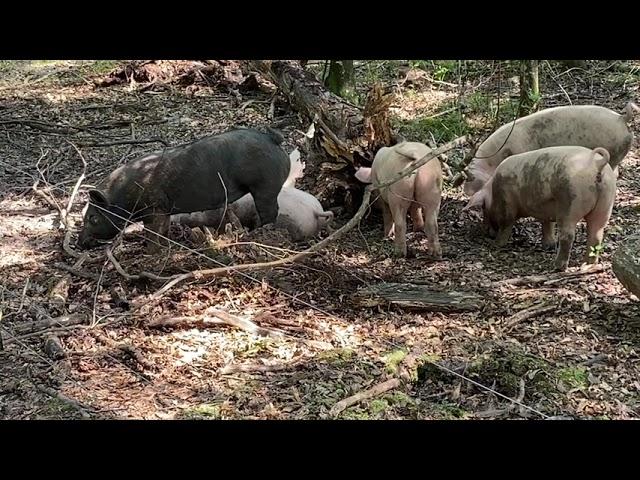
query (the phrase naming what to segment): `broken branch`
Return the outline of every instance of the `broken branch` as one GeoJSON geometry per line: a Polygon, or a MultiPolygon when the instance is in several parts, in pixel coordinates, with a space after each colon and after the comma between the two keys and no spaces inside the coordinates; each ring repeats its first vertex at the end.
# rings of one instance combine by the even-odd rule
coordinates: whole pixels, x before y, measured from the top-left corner
{"type": "Polygon", "coordinates": [[[530,319],[556,309],[556,305],[535,305],[535,306],[521,310],[507,320],[505,326],[507,332],[511,331],[516,325],[528,319],[530,319]]]}
{"type": "Polygon", "coordinates": [[[378,384],[366,390],[359,392],[356,394],[338,402],[330,409],[329,416],[336,417],[345,409],[362,401],[379,395],[385,392],[398,387],[401,383],[399,379],[394,378],[378,384]]]}
{"type": "Polygon", "coordinates": [[[547,284],[555,283],[559,281],[602,272],[605,267],[601,264],[596,264],[586,269],[570,272],[560,272],[552,274],[524,276],[506,280],[499,281],[494,283],[494,286],[512,285],[517,286],[531,284],[538,284],[542,283],[547,284]]]}

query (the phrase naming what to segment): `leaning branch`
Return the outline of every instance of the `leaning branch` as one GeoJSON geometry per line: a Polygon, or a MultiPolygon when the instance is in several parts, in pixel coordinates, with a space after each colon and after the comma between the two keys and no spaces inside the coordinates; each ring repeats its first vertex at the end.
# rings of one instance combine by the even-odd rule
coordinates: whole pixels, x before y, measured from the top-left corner
{"type": "MultiPolygon", "coordinates": [[[[370,197],[373,191],[393,184],[410,174],[431,160],[465,142],[467,137],[462,136],[432,151],[418,160],[414,160],[408,166],[385,183],[374,185],[368,185],[365,189],[361,206],[353,217],[342,227],[318,243],[307,249],[294,255],[281,259],[269,262],[245,264],[194,271],[172,277],[168,283],[152,295],[149,300],[154,300],[159,298],[178,283],[191,279],[200,279],[206,277],[224,276],[237,272],[241,272],[249,270],[258,270],[276,267],[298,261],[315,253],[343,236],[358,224],[368,209],[370,197]]],[[[147,278],[153,278],[146,273],[147,278]]]]}

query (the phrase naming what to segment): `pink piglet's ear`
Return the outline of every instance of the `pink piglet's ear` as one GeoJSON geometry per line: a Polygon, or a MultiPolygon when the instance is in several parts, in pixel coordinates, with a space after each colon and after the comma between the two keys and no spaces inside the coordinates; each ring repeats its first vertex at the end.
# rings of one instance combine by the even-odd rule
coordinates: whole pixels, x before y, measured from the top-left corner
{"type": "Polygon", "coordinates": [[[480,190],[473,195],[470,199],[468,203],[461,211],[466,211],[475,208],[481,208],[484,204],[485,199],[485,195],[484,190],[480,190]]]}
{"type": "Polygon", "coordinates": [[[361,167],[356,170],[355,175],[356,178],[363,183],[372,183],[371,174],[371,168],[367,167],[361,167]]]}

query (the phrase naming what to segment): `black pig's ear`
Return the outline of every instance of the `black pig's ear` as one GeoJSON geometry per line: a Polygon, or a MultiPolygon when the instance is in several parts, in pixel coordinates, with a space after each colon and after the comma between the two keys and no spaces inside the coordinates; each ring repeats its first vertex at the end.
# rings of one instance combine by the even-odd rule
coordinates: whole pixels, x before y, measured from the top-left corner
{"type": "Polygon", "coordinates": [[[90,199],[91,202],[98,205],[105,206],[109,205],[109,202],[105,195],[102,191],[95,189],[89,191],[89,195],[90,199]]]}

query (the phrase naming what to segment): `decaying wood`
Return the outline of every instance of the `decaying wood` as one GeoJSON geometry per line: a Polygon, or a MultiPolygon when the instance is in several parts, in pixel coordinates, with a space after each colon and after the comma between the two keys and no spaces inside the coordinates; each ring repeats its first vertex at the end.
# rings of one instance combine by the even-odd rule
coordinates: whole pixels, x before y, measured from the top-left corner
{"type": "Polygon", "coordinates": [[[48,357],[54,360],[60,360],[66,357],[66,353],[58,336],[52,335],[45,340],[43,348],[48,357]]]}
{"type": "Polygon", "coordinates": [[[296,61],[253,61],[248,64],[274,83],[284,95],[293,109],[315,125],[316,129],[313,139],[313,154],[308,156],[306,162],[306,173],[310,178],[314,178],[314,184],[309,187],[311,192],[327,207],[341,205],[353,206],[351,199],[356,192],[362,192],[363,186],[353,176],[354,166],[361,164],[370,165],[377,150],[381,147],[395,143],[389,120],[389,108],[393,100],[393,94],[386,91],[379,85],[374,85],[370,91],[363,109],[332,93],[318,80],[312,72],[306,70],[296,61]]]}
{"type": "Polygon", "coordinates": [[[353,162],[353,152],[357,150],[364,154],[367,144],[363,136],[364,132],[363,116],[359,109],[350,105],[340,97],[328,91],[322,83],[318,81],[312,72],[304,70],[296,61],[254,61],[249,64],[264,75],[278,87],[296,111],[306,116],[308,120],[313,121],[318,115],[325,125],[321,130],[326,129],[322,134],[330,139],[321,138],[320,141],[326,141],[326,150],[331,156],[353,162]],[[340,143],[336,145],[332,138],[342,138],[340,143]]]}
{"type": "Polygon", "coordinates": [[[536,305],[522,310],[518,312],[508,319],[505,323],[505,327],[507,332],[511,330],[518,324],[524,321],[554,310],[558,307],[555,305],[548,305],[536,305]]]}
{"type": "Polygon", "coordinates": [[[640,234],[626,239],[621,242],[613,256],[612,261],[612,268],[615,275],[625,288],[630,292],[640,298],[640,234]]]}
{"type": "Polygon", "coordinates": [[[143,84],[142,91],[148,90],[156,85],[165,86],[174,83],[181,85],[189,85],[199,81],[205,84],[211,83],[228,82],[236,83],[242,80],[239,70],[233,61],[215,60],[196,61],[188,60],[177,61],[173,60],[154,60],[150,61],[133,61],[115,69],[104,77],[93,81],[99,87],[106,87],[123,83],[136,83],[143,84]],[[229,70],[223,67],[229,65],[229,70]]]}
{"type": "Polygon", "coordinates": [[[27,333],[33,333],[43,331],[51,327],[66,327],[74,325],[79,325],[88,323],[88,316],[84,314],[70,314],[54,318],[50,318],[30,323],[25,322],[21,322],[21,324],[15,326],[15,331],[20,334],[27,333]]]}
{"type": "Polygon", "coordinates": [[[371,307],[381,305],[395,305],[402,308],[444,312],[473,311],[480,309],[483,304],[482,298],[475,294],[467,292],[439,292],[431,290],[426,286],[408,283],[379,283],[362,288],[355,293],[352,298],[355,304],[362,307],[371,307]]]}
{"type": "Polygon", "coordinates": [[[343,410],[364,400],[370,399],[383,393],[398,387],[402,382],[398,379],[394,378],[385,381],[374,386],[342,400],[333,405],[329,412],[329,417],[337,417],[343,410]]]}
{"type": "Polygon", "coordinates": [[[520,277],[494,282],[493,286],[500,286],[509,285],[516,286],[532,284],[551,284],[581,276],[603,272],[604,268],[602,264],[596,264],[580,270],[574,271],[559,272],[545,275],[533,275],[520,277]]]}
{"type": "MultiPolygon", "coordinates": [[[[439,155],[463,143],[467,137],[462,136],[430,152],[420,159],[412,162],[402,171],[398,173],[387,182],[375,185],[369,185],[365,188],[363,200],[358,211],[345,225],[321,241],[307,249],[294,255],[281,259],[269,262],[246,264],[195,271],[175,276],[164,286],[153,294],[149,300],[156,300],[178,283],[190,279],[199,279],[207,277],[227,275],[235,272],[271,268],[298,261],[309,256],[322,249],[327,245],[337,240],[356,226],[368,210],[371,194],[374,190],[388,186],[409,175],[416,170],[439,155]]],[[[149,302],[145,301],[135,304],[137,308],[149,302]]]]}

